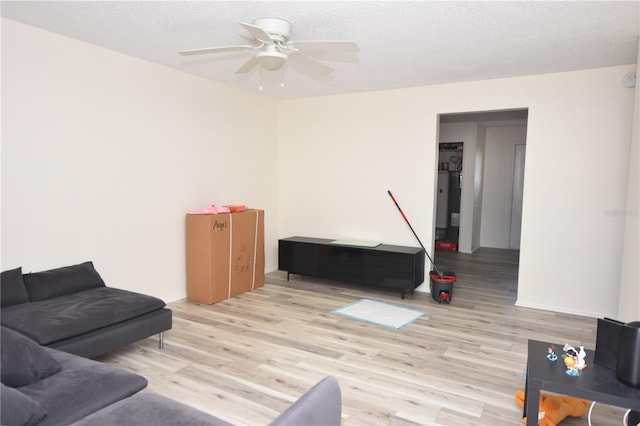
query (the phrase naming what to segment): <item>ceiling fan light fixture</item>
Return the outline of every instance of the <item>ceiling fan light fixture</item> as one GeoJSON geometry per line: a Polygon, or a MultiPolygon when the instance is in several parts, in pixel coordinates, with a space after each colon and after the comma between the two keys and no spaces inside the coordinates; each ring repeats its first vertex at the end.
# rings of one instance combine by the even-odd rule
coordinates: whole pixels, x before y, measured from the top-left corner
{"type": "MultiPolygon", "coordinates": [[[[270,71],[277,71],[282,69],[289,60],[300,65],[304,68],[321,76],[331,75],[334,69],[304,52],[321,51],[356,52],[360,50],[354,41],[336,40],[315,40],[293,41],[289,40],[292,26],[290,22],[280,18],[270,17],[256,18],[251,24],[240,22],[239,24],[249,32],[258,44],[248,45],[239,45],[212,47],[179,51],[180,56],[246,50],[258,51],[254,55],[236,70],[233,74],[245,74],[259,68],[261,77],[263,70],[270,71]]],[[[285,87],[282,79],[280,87],[285,87]]],[[[284,77],[284,72],[281,72],[281,79],[284,77]]]]}
{"type": "Polygon", "coordinates": [[[275,71],[283,67],[287,60],[287,55],[283,53],[275,51],[264,51],[256,54],[256,59],[261,67],[269,71],[275,71]]]}

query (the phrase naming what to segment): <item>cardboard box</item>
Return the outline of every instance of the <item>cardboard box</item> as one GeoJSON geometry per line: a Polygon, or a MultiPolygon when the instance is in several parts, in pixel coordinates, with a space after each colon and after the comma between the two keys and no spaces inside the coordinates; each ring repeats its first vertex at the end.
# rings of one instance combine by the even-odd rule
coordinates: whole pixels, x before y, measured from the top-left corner
{"type": "Polygon", "coordinates": [[[187,277],[187,298],[191,301],[208,304],[215,303],[254,289],[264,285],[264,210],[248,210],[244,212],[208,215],[200,214],[186,214],[186,255],[187,277]]]}

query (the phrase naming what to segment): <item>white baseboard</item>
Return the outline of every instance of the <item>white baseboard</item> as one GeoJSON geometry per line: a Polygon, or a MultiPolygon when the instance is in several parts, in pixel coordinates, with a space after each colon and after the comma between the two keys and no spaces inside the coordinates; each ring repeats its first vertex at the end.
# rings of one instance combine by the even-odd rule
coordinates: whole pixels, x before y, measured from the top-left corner
{"type": "Polygon", "coordinates": [[[523,302],[516,300],[515,306],[519,307],[535,309],[554,312],[561,313],[576,315],[581,316],[594,318],[615,317],[615,314],[611,313],[575,310],[567,309],[563,307],[546,305],[534,304],[523,302]]]}

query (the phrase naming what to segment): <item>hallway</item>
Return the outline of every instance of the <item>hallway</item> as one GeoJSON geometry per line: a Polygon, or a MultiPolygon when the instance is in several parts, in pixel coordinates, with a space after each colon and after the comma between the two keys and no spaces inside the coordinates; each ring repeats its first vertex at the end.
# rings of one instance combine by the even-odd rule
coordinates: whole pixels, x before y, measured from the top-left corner
{"type": "Polygon", "coordinates": [[[454,298],[463,299],[492,298],[504,305],[515,305],[517,296],[519,256],[520,252],[515,250],[488,248],[480,248],[472,254],[438,250],[433,257],[436,267],[441,271],[454,271],[458,279],[454,285],[454,298]],[[478,290],[479,285],[484,289],[480,293],[478,290]]]}

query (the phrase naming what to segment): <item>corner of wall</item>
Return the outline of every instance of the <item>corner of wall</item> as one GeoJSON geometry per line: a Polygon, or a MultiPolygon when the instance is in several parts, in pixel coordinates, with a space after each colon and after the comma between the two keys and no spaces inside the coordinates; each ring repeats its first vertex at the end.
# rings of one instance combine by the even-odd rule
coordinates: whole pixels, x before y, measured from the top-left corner
{"type": "MultiPolygon", "coordinates": [[[[634,94],[633,117],[629,158],[629,172],[627,188],[627,201],[625,210],[624,247],[623,245],[619,302],[617,319],[627,322],[640,320],[640,266],[637,261],[640,257],[640,204],[639,200],[640,186],[640,120],[638,116],[640,112],[640,86],[636,83],[634,94]]],[[[640,37],[639,39],[636,72],[640,67],[640,37]]]]}

